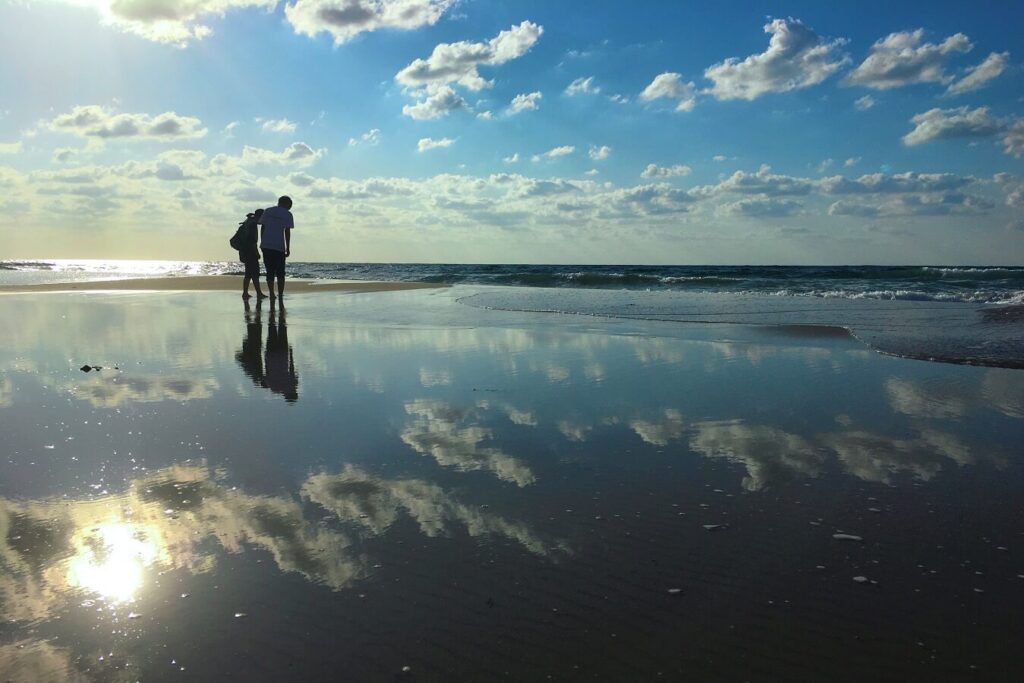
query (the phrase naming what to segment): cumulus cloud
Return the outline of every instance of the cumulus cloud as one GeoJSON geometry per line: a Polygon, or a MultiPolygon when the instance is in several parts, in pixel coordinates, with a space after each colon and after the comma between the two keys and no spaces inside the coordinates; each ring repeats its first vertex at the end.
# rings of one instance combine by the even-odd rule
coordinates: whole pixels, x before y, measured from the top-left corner
{"type": "Polygon", "coordinates": [[[666,167],[662,167],[652,163],[646,166],[640,176],[646,179],[657,178],[669,178],[689,175],[692,170],[689,166],[683,165],[674,165],[666,167]]]}
{"type": "Polygon", "coordinates": [[[280,152],[248,146],[244,147],[241,157],[241,164],[269,164],[307,166],[317,161],[326,153],[325,149],[314,149],[303,142],[295,142],[280,152]]]}
{"type": "Polygon", "coordinates": [[[467,102],[449,86],[444,85],[437,88],[424,99],[413,105],[405,105],[402,110],[403,114],[417,120],[429,120],[446,116],[452,112],[467,108],[467,102]]]}
{"type": "Polygon", "coordinates": [[[539,101],[542,97],[542,93],[538,91],[526,94],[517,94],[512,100],[508,109],[508,114],[513,115],[524,111],[539,109],[539,101]]]}
{"type": "Polygon", "coordinates": [[[417,148],[419,152],[429,151],[433,149],[450,147],[456,140],[448,138],[434,139],[427,137],[429,138],[422,138],[418,141],[417,148]]]}
{"type": "Polygon", "coordinates": [[[592,146],[588,153],[589,158],[596,161],[605,160],[610,156],[612,149],[606,145],[600,146],[592,146]]]}
{"type": "Polygon", "coordinates": [[[951,95],[956,95],[975,90],[985,86],[988,82],[1001,75],[1007,66],[1009,58],[1009,52],[992,53],[981,63],[968,69],[964,76],[949,85],[946,92],[951,95]]]}
{"type": "Polygon", "coordinates": [[[839,176],[823,178],[819,185],[823,192],[831,194],[899,193],[940,192],[958,190],[977,181],[974,177],[943,173],[926,173],[906,172],[897,174],[876,173],[863,175],[855,179],[849,179],[839,176]]]}
{"type": "Polygon", "coordinates": [[[397,73],[395,79],[403,85],[414,88],[435,87],[455,82],[471,91],[478,91],[493,84],[480,76],[477,67],[500,65],[523,55],[531,49],[543,32],[543,27],[529,21],[524,21],[503,31],[486,43],[476,43],[465,41],[438,44],[428,59],[417,59],[397,73]]]}
{"type": "Polygon", "coordinates": [[[375,128],[368,131],[357,138],[353,137],[349,138],[348,145],[351,146],[365,145],[370,146],[375,146],[379,144],[380,140],[380,129],[375,128]]]}
{"type": "Polygon", "coordinates": [[[707,91],[719,100],[741,99],[752,100],[765,94],[791,91],[820,83],[849,62],[848,58],[839,53],[841,46],[847,42],[843,39],[826,41],[798,19],[774,19],[764,26],[764,31],[771,35],[766,52],[748,56],[743,60],[731,58],[705,69],[704,76],[715,84],[707,91]]]}
{"type": "Polygon", "coordinates": [[[855,108],[860,111],[865,111],[875,106],[876,100],[870,95],[865,95],[855,100],[854,104],[855,108]]]}
{"type": "Polygon", "coordinates": [[[990,201],[971,195],[959,192],[941,192],[928,194],[904,194],[882,200],[869,199],[840,200],[830,205],[828,215],[868,217],[948,216],[953,215],[975,215],[989,212],[994,207],[990,201]]]}
{"type": "Polygon", "coordinates": [[[1024,154],[1024,119],[1002,118],[992,116],[987,106],[974,109],[965,106],[960,108],[946,109],[935,108],[913,116],[911,121],[916,127],[901,139],[906,146],[912,146],[938,140],[964,138],[983,138],[1000,136],[1004,147],[1004,152],[1019,158],[1024,154]]]}
{"type": "Polygon", "coordinates": [[[156,42],[184,47],[193,41],[203,39],[211,34],[212,30],[206,22],[210,19],[223,16],[229,10],[254,7],[272,10],[277,6],[279,0],[190,0],[178,2],[162,0],[62,0],[67,3],[91,7],[99,14],[103,22],[125,32],[156,42]]]}
{"type": "Polygon", "coordinates": [[[918,83],[938,82],[947,83],[952,79],[944,72],[944,64],[948,56],[957,53],[966,53],[973,47],[966,35],[959,33],[952,35],[940,43],[921,43],[924,33],[922,28],[914,31],[895,32],[875,42],[865,60],[847,75],[846,83],[876,89],[888,89],[918,83]]]}
{"type": "Polygon", "coordinates": [[[257,119],[257,122],[261,122],[261,127],[264,132],[281,133],[294,133],[297,127],[296,123],[292,122],[286,118],[277,120],[269,119],[257,119]]]}
{"type": "Polygon", "coordinates": [[[600,93],[600,88],[593,83],[593,77],[580,77],[571,82],[565,90],[565,95],[572,96],[586,94],[596,94],[600,93]]]}
{"type": "Polygon", "coordinates": [[[0,143],[0,154],[14,154],[22,152],[22,143],[19,141],[12,143],[0,143]]]}
{"type": "MultiPolygon", "coordinates": [[[[455,0],[297,0],[292,4],[285,5],[285,15],[297,33],[313,37],[323,32],[331,36],[336,47],[361,33],[385,29],[409,30],[436,23],[445,12],[455,4],[455,0]]],[[[268,4],[276,6],[276,0],[267,0],[268,4]]]]}
{"type": "Polygon", "coordinates": [[[749,198],[725,205],[724,209],[728,213],[753,217],[779,217],[790,216],[799,212],[804,207],[799,202],[787,199],[765,198],[749,198]]]}
{"type": "Polygon", "coordinates": [[[532,161],[536,162],[546,158],[547,159],[555,159],[561,157],[570,155],[575,152],[575,146],[567,145],[553,148],[543,153],[532,156],[532,161]]]}
{"type": "Polygon", "coordinates": [[[515,153],[511,155],[503,158],[503,163],[511,164],[518,163],[520,159],[519,153],[515,153]]]}
{"type": "Polygon", "coordinates": [[[860,162],[862,158],[858,156],[859,157],[851,157],[846,159],[843,164],[847,169],[856,165],[860,162]]]}
{"type": "Polygon", "coordinates": [[[767,196],[792,195],[807,195],[815,186],[815,182],[809,179],[783,175],[773,174],[769,165],[762,165],[756,173],[738,171],[716,185],[707,185],[694,188],[693,193],[698,196],[712,196],[725,193],[748,194],[763,194],[767,196]]]}
{"type": "Polygon", "coordinates": [[[680,74],[672,72],[666,72],[656,76],[652,82],[641,92],[640,99],[644,101],[651,101],[663,98],[677,100],[676,111],[688,112],[692,110],[697,102],[694,82],[684,83],[680,74]]]}
{"type": "Polygon", "coordinates": [[[99,140],[118,139],[149,139],[163,141],[170,141],[203,137],[208,133],[198,118],[181,116],[172,111],[152,116],[142,113],[116,113],[107,108],[97,105],[74,106],[71,112],[59,115],[48,121],[42,121],[41,126],[53,131],[70,133],[80,136],[99,140]]]}

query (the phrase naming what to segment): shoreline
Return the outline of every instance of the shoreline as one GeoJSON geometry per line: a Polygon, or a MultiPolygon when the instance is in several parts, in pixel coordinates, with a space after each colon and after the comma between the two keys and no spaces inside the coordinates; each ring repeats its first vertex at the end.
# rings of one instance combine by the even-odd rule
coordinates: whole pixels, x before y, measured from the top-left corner
{"type": "MultiPolygon", "coordinates": [[[[231,291],[241,290],[241,275],[201,275],[194,276],[142,278],[20,285],[0,285],[0,294],[11,293],[94,291],[231,291]]],[[[296,279],[288,279],[286,283],[286,295],[316,292],[349,292],[354,293],[395,291],[444,288],[448,286],[442,284],[410,282],[389,282],[323,281],[296,279]]]]}

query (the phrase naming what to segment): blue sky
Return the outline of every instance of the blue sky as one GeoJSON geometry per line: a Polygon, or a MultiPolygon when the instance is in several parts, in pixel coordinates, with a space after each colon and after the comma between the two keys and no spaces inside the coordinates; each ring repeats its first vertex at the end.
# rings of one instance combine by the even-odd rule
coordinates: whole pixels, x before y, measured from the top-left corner
{"type": "Polygon", "coordinates": [[[236,218],[286,192],[296,199],[296,257],[302,260],[737,263],[1020,263],[1024,252],[1024,82],[1020,64],[1024,7],[1017,3],[901,3],[485,2],[481,0],[42,0],[0,3],[0,189],[0,221],[18,231],[11,257],[230,258],[224,243],[236,218]]]}

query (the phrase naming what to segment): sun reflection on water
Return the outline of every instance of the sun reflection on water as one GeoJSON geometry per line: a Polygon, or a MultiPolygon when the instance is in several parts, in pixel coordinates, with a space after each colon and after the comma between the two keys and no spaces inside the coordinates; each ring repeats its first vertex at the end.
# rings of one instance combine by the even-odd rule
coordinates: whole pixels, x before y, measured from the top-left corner
{"type": "Polygon", "coordinates": [[[69,584],[93,593],[111,602],[121,603],[133,600],[143,586],[146,569],[152,566],[158,554],[155,544],[142,528],[124,522],[111,522],[84,530],[72,539],[74,554],[69,562],[67,578],[69,584]]]}

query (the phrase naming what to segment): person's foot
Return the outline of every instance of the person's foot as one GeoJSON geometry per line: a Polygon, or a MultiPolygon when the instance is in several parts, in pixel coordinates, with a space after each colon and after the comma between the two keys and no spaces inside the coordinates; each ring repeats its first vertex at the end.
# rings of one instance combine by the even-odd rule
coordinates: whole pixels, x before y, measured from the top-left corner
{"type": "Polygon", "coordinates": [[[248,293],[243,293],[242,296],[243,299],[247,299],[251,298],[251,295],[248,293]]]}
{"type": "Polygon", "coordinates": [[[257,292],[257,298],[261,300],[267,298],[267,297],[268,296],[261,292],[257,292]]]}

